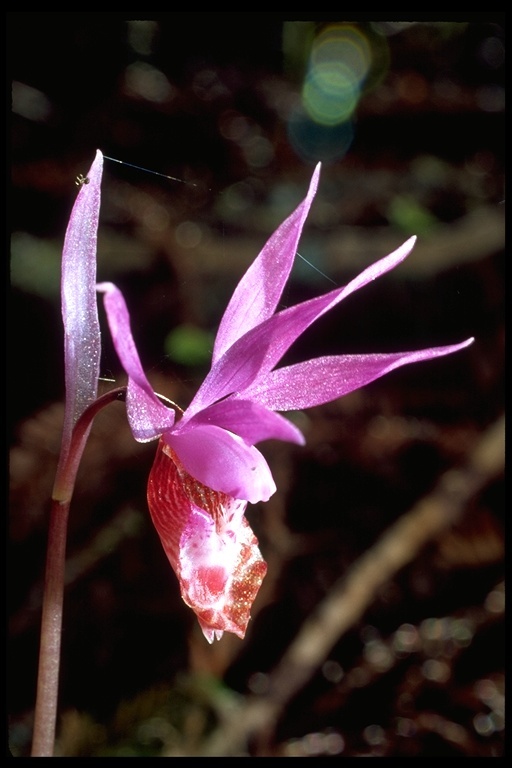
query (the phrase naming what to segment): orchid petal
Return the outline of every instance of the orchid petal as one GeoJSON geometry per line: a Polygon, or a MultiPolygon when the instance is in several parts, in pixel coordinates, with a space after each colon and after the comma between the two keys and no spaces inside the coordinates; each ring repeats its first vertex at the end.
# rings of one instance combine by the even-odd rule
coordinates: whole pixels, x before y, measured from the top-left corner
{"type": "Polygon", "coordinates": [[[364,270],[358,276],[345,286],[313,299],[295,305],[271,317],[248,332],[230,347],[211,369],[186,412],[191,416],[214,402],[231,393],[236,392],[243,397],[243,393],[254,382],[271,371],[291,345],[314,321],[352,293],[395,267],[408,256],[417,238],[412,237],[395,251],[364,270]]]}
{"type": "Polygon", "coordinates": [[[182,598],[195,612],[204,635],[209,642],[222,637],[224,630],[243,638],[250,618],[250,610],[267,569],[258,547],[258,543],[244,515],[247,502],[236,499],[203,485],[186,472],[175,452],[161,438],[149,478],[147,499],[152,519],[170,563],[179,581],[182,598]]]}
{"type": "Polygon", "coordinates": [[[241,499],[254,503],[268,500],[275,491],[276,487],[267,463],[261,453],[255,448],[249,445],[239,436],[214,425],[198,425],[192,431],[175,434],[171,431],[165,434],[163,439],[176,453],[187,472],[204,485],[217,491],[221,491],[237,499],[241,499]]]}
{"type": "Polygon", "coordinates": [[[266,571],[266,565],[261,556],[256,538],[244,516],[237,518],[220,532],[216,530],[215,522],[209,514],[197,509],[192,511],[180,540],[180,554],[177,567],[182,598],[196,613],[202,631],[209,643],[221,638],[224,631],[232,632],[243,639],[250,616],[250,609],[266,571]]]}
{"type": "Polygon", "coordinates": [[[202,411],[183,425],[183,419],[176,427],[173,434],[181,434],[195,428],[199,424],[213,424],[238,435],[249,445],[270,439],[278,439],[302,445],[306,442],[304,437],[298,428],[287,419],[264,406],[249,400],[232,399],[230,398],[215,404],[202,411]]]}
{"type": "Polygon", "coordinates": [[[286,220],[282,223],[269,239],[258,256],[248,269],[238,284],[222,317],[216,337],[213,354],[213,364],[221,357],[237,339],[272,315],[276,308],[293,265],[302,229],[317,190],[320,168],[319,163],[314,171],[306,198],[286,220]]]}
{"type": "Polygon", "coordinates": [[[98,150],[87,177],[89,183],[81,185],[70,218],[63,247],[62,262],[61,297],[65,339],[65,366],[66,400],[61,457],[65,458],[68,452],[72,429],[79,417],[96,398],[100,363],[101,341],[95,290],[97,234],[101,197],[101,185],[103,165],[103,154],[98,150]]]}
{"type": "Polygon", "coordinates": [[[471,338],[462,343],[408,352],[386,354],[344,355],[316,358],[294,365],[274,370],[263,379],[244,391],[243,397],[252,399],[273,409],[283,411],[307,408],[329,402],[360,388],[395,369],[408,364],[432,359],[453,353],[470,345],[475,340],[471,338]]]}
{"type": "Polygon", "coordinates": [[[121,362],[128,376],[127,409],[128,419],[135,439],[140,442],[146,442],[157,438],[173,426],[175,418],[174,411],[163,405],[156,396],[143,370],[131,331],[129,312],[121,292],[114,284],[105,282],[96,286],[97,291],[104,294],[104,303],[108,321],[114,345],[121,362]]]}

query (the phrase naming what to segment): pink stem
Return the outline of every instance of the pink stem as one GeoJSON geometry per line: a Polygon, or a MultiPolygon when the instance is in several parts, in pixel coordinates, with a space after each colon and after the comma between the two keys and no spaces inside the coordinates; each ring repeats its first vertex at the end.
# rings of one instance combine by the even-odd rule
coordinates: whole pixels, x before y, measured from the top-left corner
{"type": "Polygon", "coordinates": [[[93,419],[100,409],[113,401],[124,399],[127,389],[123,387],[111,391],[100,397],[80,416],[73,430],[67,459],[59,470],[55,483],[50,515],[41,627],[38,677],[32,750],[32,757],[43,757],[54,756],[58,695],[61,639],[67,528],[70,504],[78,468],[85,445],[87,434],[93,419]]]}
{"type": "Polygon", "coordinates": [[[70,502],[60,502],[52,500],[49,529],[41,627],[37,692],[32,750],[32,757],[44,757],[53,756],[56,724],[59,676],[64,577],[67,525],[70,502]]]}

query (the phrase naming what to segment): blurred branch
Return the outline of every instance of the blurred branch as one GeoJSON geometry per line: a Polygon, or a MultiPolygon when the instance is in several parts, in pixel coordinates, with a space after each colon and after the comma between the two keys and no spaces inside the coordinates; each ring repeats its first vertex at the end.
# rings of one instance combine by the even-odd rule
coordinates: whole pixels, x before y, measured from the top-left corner
{"type": "MultiPolygon", "coordinates": [[[[174,229],[185,216],[187,210],[181,210],[171,218],[160,200],[127,184],[118,184],[112,190],[116,206],[137,225],[138,235],[152,249],[165,254],[178,275],[178,283],[187,285],[187,291],[204,275],[234,276],[240,273],[250,264],[275,223],[275,200],[269,207],[262,205],[246,224],[250,228],[244,236],[231,231],[228,239],[223,233],[217,234],[213,228],[204,228],[201,239],[193,249],[179,244],[174,235],[174,229]],[[154,221],[163,222],[161,227],[151,226],[154,221]]],[[[400,274],[419,279],[436,275],[454,267],[474,263],[503,250],[505,243],[505,206],[487,204],[481,205],[448,224],[439,222],[435,229],[427,235],[420,236],[412,253],[400,267],[400,274]]],[[[407,233],[388,225],[367,227],[338,224],[325,229],[321,216],[313,207],[304,236],[310,236],[316,223],[322,230],[322,268],[328,275],[339,276],[361,268],[361,264],[368,264],[397,247],[401,237],[405,240],[407,233]]],[[[386,190],[380,190],[378,175],[372,176],[368,169],[366,176],[373,179],[376,200],[385,198],[386,190]]],[[[183,299],[192,303],[191,296],[184,294],[183,299]]]]}
{"type": "MultiPolygon", "coordinates": [[[[412,253],[400,266],[400,275],[420,279],[437,275],[455,267],[474,263],[503,250],[505,243],[505,224],[503,206],[482,206],[448,225],[441,225],[427,236],[420,237],[412,253]]],[[[401,240],[406,240],[406,234],[389,226],[367,228],[347,225],[333,227],[330,232],[322,233],[322,270],[335,278],[360,269],[362,264],[368,264],[397,247],[401,240]]],[[[180,275],[184,270],[220,274],[234,275],[250,264],[258,245],[258,234],[263,241],[264,233],[255,230],[251,236],[230,235],[229,241],[210,232],[194,251],[194,259],[190,260],[190,252],[186,249],[174,248],[173,262],[180,275]]],[[[314,225],[314,209],[309,226],[305,231],[305,237],[314,225]]],[[[261,219],[266,223],[266,218],[262,211],[261,219]]]]}
{"type": "MultiPolygon", "coordinates": [[[[433,232],[419,238],[410,256],[400,267],[400,273],[417,279],[434,276],[454,267],[474,263],[503,250],[505,246],[505,226],[504,211],[498,206],[483,206],[446,225],[441,225],[433,232]]],[[[401,237],[398,232],[388,227],[366,230],[356,227],[337,227],[325,241],[326,258],[322,265],[331,274],[345,273],[349,269],[371,260],[370,256],[392,251],[401,237]]]]}
{"type": "Polygon", "coordinates": [[[383,535],[349,570],[335,585],[323,601],[307,620],[270,676],[268,693],[264,696],[249,696],[230,718],[225,721],[200,752],[201,756],[224,756],[245,754],[249,739],[256,737],[262,744],[268,740],[281,713],[296,693],[309,681],[332,647],[362,616],[373,601],[379,588],[391,579],[399,570],[412,561],[425,545],[437,537],[463,515],[471,499],[483,489],[487,483],[504,471],[504,417],[489,428],[470,452],[466,461],[461,467],[447,471],[432,492],[423,498],[394,524],[383,535]]]}

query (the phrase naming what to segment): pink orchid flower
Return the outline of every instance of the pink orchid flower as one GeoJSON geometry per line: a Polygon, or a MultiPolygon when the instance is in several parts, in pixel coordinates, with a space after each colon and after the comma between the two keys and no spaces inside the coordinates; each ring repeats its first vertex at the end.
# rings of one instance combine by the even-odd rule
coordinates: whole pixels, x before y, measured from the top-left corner
{"type": "Polygon", "coordinates": [[[471,344],[472,338],[458,344],[400,353],[326,356],[281,368],[275,368],[292,343],[315,321],[350,294],[397,266],[413,250],[414,236],[389,255],[364,270],[347,285],[278,312],[277,307],[294,261],[302,229],[317,189],[320,165],[316,166],[306,198],[276,230],[238,284],[222,318],[215,341],[211,369],[193,399],[180,418],[156,396],[144,372],[130,328],[129,313],[120,290],[111,283],[99,283],[114,344],[128,377],[127,414],[134,438],[141,442],[159,439],[156,458],[148,481],[148,502],[152,518],[170,562],[178,578],[183,599],[196,613],[203,633],[210,643],[228,630],[243,639],[250,616],[250,610],[267,568],[244,514],[247,504],[268,500],[276,488],[268,463],[255,445],[270,438],[302,444],[306,441],[297,427],[276,411],[298,410],[329,402],[361,387],[400,366],[450,354],[471,344]]]}

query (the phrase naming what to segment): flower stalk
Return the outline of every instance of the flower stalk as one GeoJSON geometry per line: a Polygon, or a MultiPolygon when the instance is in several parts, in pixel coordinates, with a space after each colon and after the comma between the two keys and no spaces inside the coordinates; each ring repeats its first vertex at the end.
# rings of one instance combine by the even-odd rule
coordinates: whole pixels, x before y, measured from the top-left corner
{"type": "Polygon", "coordinates": [[[98,151],[88,176],[89,183],[81,185],[70,218],[64,242],[61,273],[61,294],[64,340],[66,397],[61,448],[51,503],[42,609],[38,675],[32,749],[32,756],[53,756],[55,739],[59,678],[67,529],[69,510],[77,472],[93,419],[100,408],[119,397],[119,393],[97,400],[101,343],[95,290],[96,274],[96,248],[100,205],[103,158],[98,151]]]}
{"type": "Polygon", "coordinates": [[[60,502],[52,499],[49,526],[41,627],[37,689],[32,748],[32,757],[53,757],[55,738],[58,696],[64,580],[67,527],[70,501],[60,502]]]}
{"type": "Polygon", "coordinates": [[[54,748],[57,711],[64,585],[67,530],[70,503],[74,488],[77,471],[93,419],[100,410],[110,403],[125,398],[126,388],[122,387],[110,391],[96,400],[79,418],[72,432],[66,455],[66,461],[59,466],[60,473],[58,486],[60,498],[53,496],[51,505],[47,547],[47,554],[42,609],[41,633],[37,689],[32,750],[32,756],[52,756],[54,748]]]}

